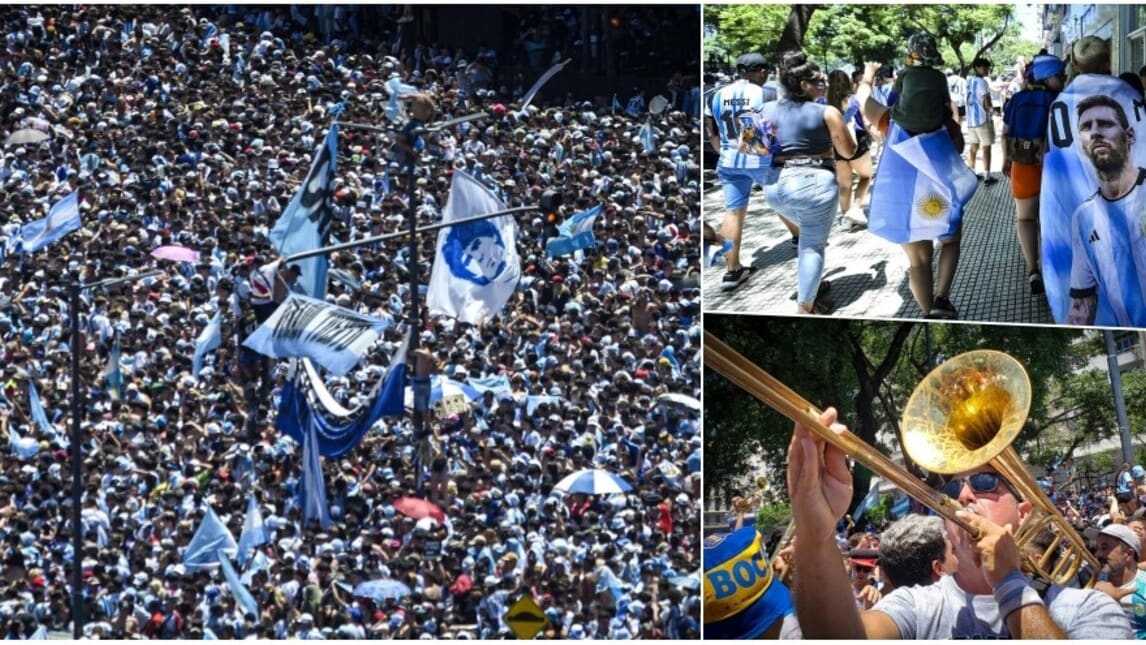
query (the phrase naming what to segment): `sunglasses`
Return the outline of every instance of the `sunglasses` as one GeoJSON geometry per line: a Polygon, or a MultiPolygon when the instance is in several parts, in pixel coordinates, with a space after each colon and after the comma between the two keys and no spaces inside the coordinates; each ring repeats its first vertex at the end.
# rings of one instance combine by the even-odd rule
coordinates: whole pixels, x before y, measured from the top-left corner
{"type": "Polygon", "coordinates": [[[958,497],[965,482],[975,494],[979,494],[996,492],[1000,484],[1007,485],[999,474],[992,472],[982,472],[973,474],[964,478],[955,478],[948,481],[941,486],[939,490],[945,495],[953,499],[958,497]]]}

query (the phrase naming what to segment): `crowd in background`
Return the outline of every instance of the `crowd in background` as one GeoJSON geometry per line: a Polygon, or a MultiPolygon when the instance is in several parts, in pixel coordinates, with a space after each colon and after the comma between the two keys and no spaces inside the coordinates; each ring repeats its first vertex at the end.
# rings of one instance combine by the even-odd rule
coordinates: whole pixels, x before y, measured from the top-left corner
{"type": "MultiPolygon", "coordinates": [[[[506,609],[523,594],[533,597],[548,618],[543,634],[556,638],[696,638],[699,632],[699,407],[686,402],[699,397],[698,123],[673,107],[653,119],[655,142],[650,148],[637,134],[645,118],[584,99],[546,100],[519,115],[521,87],[500,85],[475,62],[536,54],[526,49],[453,52],[415,39],[410,8],[99,6],[60,5],[2,9],[7,53],[0,65],[0,130],[39,129],[51,135],[48,142],[6,146],[0,163],[2,404],[0,431],[11,443],[0,452],[1,632],[12,639],[69,628],[72,566],[82,565],[88,636],[95,638],[497,638],[510,636],[506,609]],[[445,510],[446,522],[417,522],[395,511],[393,500],[417,493],[413,427],[408,419],[386,419],[346,456],[323,462],[333,526],[325,531],[302,521],[297,500],[302,450],[273,426],[284,370],[257,415],[245,405],[234,367],[237,349],[228,341],[191,374],[197,336],[253,268],[276,259],[267,236],[299,186],[340,102],[340,121],[379,124],[390,100],[382,85],[393,75],[435,98],[442,120],[486,108],[490,117],[429,136],[412,186],[405,186],[388,153],[397,135],[344,127],[340,138],[332,238],[345,241],[402,230],[411,194],[422,226],[438,221],[455,169],[472,173],[512,206],[548,201],[554,208],[517,221],[524,277],[504,313],[482,328],[430,317],[419,338],[445,375],[461,382],[506,375],[510,388],[484,394],[459,415],[433,420],[435,499],[445,510]],[[189,571],[181,556],[210,506],[237,537],[252,492],[273,535],[244,576],[260,614],[243,612],[217,570],[189,571]],[[41,217],[64,195],[79,190],[83,227],[37,254],[19,253],[19,225],[41,217]],[[599,246],[570,256],[548,259],[542,247],[557,221],[597,204],[605,206],[594,230],[599,246]],[[68,431],[77,412],[84,432],[84,551],[72,553],[68,431]],[[552,489],[563,476],[590,467],[612,471],[634,487],[627,495],[563,496],[552,489]],[[69,336],[67,286],[71,275],[89,282],[155,269],[162,275],[83,294],[80,341],[69,336]],[[403,582],[411,592],[378,599],[355,596],[359,583],[381,579],[403,582]],[[68,408],[71,350],[80,350],[85,408],[68,408]],[[126,383],[115,401],[103,378],[116,337],[126,383]],[[167,243],[199,250],[200,263],[154,260],[148,251],[167,243]],[[42,399],[50,428],[33,422],[29,383],[42,399]]],[[[419,265],[410,266],[404,240],[334,254],[330,266],[351,279],[330,282],[328,299],[362,313],[404,321],[410,309],[409,270],[428,283],[436,240],[422,236],[419,265]]],[[[348,377],[326,379],[331,392],[347,408],[363,402],[407,330],[399,321],[348,377]]],[[[624,27],[652,37],[665,17],[656,8],[618,9],[624,27]]]]}

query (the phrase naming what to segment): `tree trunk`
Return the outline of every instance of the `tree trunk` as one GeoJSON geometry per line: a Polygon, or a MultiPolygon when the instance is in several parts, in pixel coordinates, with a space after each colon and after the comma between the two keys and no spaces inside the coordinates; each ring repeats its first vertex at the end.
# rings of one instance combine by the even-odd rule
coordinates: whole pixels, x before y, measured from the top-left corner
{"type": "Polygon", "coordinates": [[[783,32],[777,45],[777,52],[781,53],[793,50],[802,50],[804,46],[804,37],[813,14],[823,4],[796,4],[791,7],[789,16],[783,32]]]}
{"type": "MultiPolygon", "coordinates": [[[[853,432],[868,445],[875,445],[878,427],[874,409],[876,399],[879,395],[879,389],[901,356],[914,324],[909,322],[900,324],[893,337],[884,356],[878,365],[873,365],[864,351],[858,335],[851,335],[853,365],[856,371],[859,388],[854,400],[856,417],[853,432]]],[[[853,496],[851,508],[853,511],[870,489],[871,471],[866,467],[857,468],[853,474],[853,496]]]]}

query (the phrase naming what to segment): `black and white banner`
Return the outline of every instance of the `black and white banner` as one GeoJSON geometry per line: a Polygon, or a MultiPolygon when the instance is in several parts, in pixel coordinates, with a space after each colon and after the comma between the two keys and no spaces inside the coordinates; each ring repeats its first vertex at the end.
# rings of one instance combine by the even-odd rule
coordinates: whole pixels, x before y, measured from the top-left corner
{"type": "Polygon", "coordinates": [[[264,355],[279,358],[308,358],[332,373],[342,376],[351,370],[383,331],[391,324],[389,320],[370,317],[326,302],[292,292],[268,320],[246,339],[245,346],[264,355]]]}

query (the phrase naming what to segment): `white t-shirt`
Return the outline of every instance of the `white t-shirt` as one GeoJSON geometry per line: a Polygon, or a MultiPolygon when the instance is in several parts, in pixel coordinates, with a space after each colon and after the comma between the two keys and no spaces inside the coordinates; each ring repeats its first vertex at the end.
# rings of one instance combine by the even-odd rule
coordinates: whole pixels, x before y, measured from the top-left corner
{"type": "MultiPolygon", "coordinates": [[[[872,610],[886,613],[898,627],[901,639],[1011,638],[1005,623],[998,613],[998,605],[993,595],[974,595],[962,590],[951,576],[946,576],[933,585],[898,588],[875,605],[872,610]]],[[[1051,617],[1070,639],[1120,640],[1134,638],[1128,620],[1118,603],[1100,591],[1052,586],[1045,598],[1051,617]]]]}
{"type": "MultiPolygon", "coordinates": [[[[951,576],[945,576],[933,585],[896,588],[871,609],[889,615],[899,630],[901,640],[974,639],[1011,639],[1003,620],[998,615],[998,606],[993,595],[974,595],[963,591],[951,576]]],[[[1068,639],[1124,640],[1134,638],[1127,616],[1113,598],[1099,591],[1052,586],[1045,598],[1052,619],[1065,633],[1068,639]]],[[[793,615],[785,617],[780,639],[789,640],[803,639],[802,631],[793,615]]]]}

